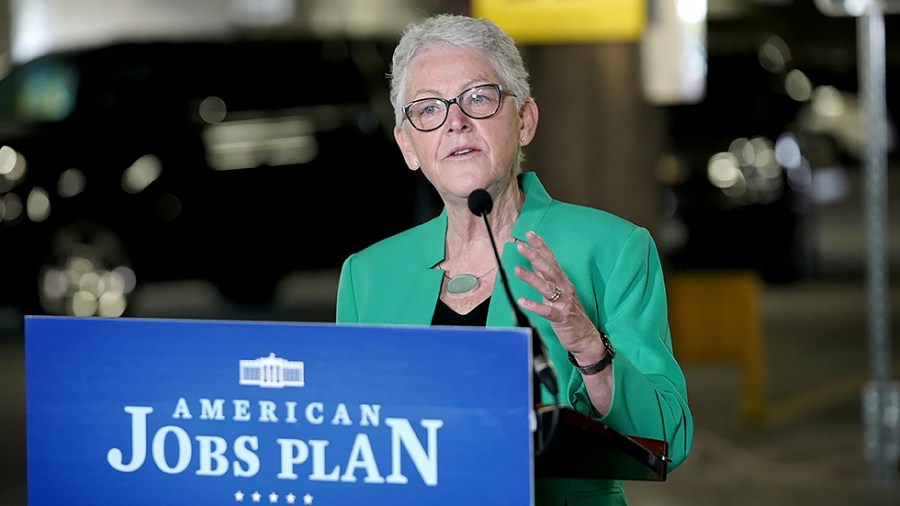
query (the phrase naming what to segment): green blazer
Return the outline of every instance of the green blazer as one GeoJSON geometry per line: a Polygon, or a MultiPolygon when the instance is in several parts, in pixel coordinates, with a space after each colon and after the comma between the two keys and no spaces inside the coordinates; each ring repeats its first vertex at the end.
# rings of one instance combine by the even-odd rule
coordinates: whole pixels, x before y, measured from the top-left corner
{"type": "MultiPolygon", "coordinates": [[[[561,404],[593,417],[624,434],[668,441],[670,472],[686,458],[694,433],[684,376],[672,353],[663,272],[656,247],[648,231],[616,216],[597,209],[560,202],[551,198],[533,172],[519,175],[519,183],[526,196],[521,213],[511,233],[515,239],[525,241],[525,232],[532,230],[545,239],[574,286],[588,316],[596,326],[607,333],[617,352],[611,366],[615,384],[609,412],[600,417],[592,406],[579,373],[570,364],[547,319],[525,312],[541,337],[559,378],[559,398],[542,389],[542,402],[561,404]]],[[[430,325],[440,291],[443,272],[433,267],[443,260],[447,218],[445,210],[434,219],[379,242],[345,259],[338,285],[336,323],[430,325]]],[[[623,482],[611,480],[543,479],[536,484],[537,505],[626,505],[623,482]]],[[[541,301],[541,295],[512,273],[515,265],[529,266],[529,262],[519,255],[513,243],[507,243],[500,260],[509,280],[514,299],[522,296],[541,301]]],[[[504,293],[496,291],[489,304],[487,326],[515,327],[515,316],[504,293]]]]}

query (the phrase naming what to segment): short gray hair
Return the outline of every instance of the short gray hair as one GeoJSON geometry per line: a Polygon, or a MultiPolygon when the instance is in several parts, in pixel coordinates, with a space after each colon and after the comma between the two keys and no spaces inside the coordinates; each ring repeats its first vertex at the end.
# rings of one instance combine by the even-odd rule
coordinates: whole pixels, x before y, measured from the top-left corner
{"type": "Polygon", "coordinates": [[[480,51],[488,58],[498,75],[505,90],[512,94],[518,110],[530,96],[529,74],[514,40],[488,19],[449,14],[439,14],[427,18],[419,23],[413,23],[407,26],[393,54],[390,81],[390,98],[395,114],[396,125],[400,125],[404,118],[402,109],[405,104],[403,95],[408,77],[408,70],[411,62],[419,55],[438,46],[449,46],[480,51]]]}

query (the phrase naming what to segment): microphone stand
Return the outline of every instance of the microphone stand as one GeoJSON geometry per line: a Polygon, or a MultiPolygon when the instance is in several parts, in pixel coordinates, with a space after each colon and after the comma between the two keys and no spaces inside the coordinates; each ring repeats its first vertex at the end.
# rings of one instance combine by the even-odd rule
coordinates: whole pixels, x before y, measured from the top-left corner
{"type": "Polygon", "coordinates": [[[558,400],[552,404],[552,411],[548,437],[544,440],[543,416],[536,416],[537,423],[535,452],[535,456],[539,456],[551,441],[558,425],[559,416],[558,387],[556,375],[544,351],[543,342],[537,329],[531,325],[527,318],[514,301],[506,274],[501,264],[500,257],[487,216],[492,203],[491,197],[486,191],[481,195],[476,194],[477,190],[469,197],[470,210],[475,214],[481,216],[485,224],[497,265],[503,288],[514,312],[519,327],[532,329],[532,354],[534,365],[534,375],[537,380],[532,390],[534,410],[541,406],[541,398],[539,384],[543,384],[558,400]],[[473,199],[473,195],[479,196],[485,200],[479,204],[472,204],[479,199],[473,199]]]}

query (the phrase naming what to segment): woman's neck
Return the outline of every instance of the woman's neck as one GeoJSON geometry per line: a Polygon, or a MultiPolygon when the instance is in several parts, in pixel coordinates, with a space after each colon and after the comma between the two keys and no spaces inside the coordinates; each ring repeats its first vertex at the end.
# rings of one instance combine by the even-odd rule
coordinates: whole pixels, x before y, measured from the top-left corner
{"type": "MultiPolygon", "coordinates": [[[[483,264],[495,263],[492,246],[482,217],[474,215],[469,209],[448,208],[448,222],[445,249],[445,264],[456,265],[469,265],[475,268],[483,264]]],[[[508,195],[501,195],[494,202],[493,208],[487,216],[497,247],[502,249],[502,245],[512,240],[511,233],[520,211],[524,197],[518,188],[513,188],[514,194],[508,195]]]]}

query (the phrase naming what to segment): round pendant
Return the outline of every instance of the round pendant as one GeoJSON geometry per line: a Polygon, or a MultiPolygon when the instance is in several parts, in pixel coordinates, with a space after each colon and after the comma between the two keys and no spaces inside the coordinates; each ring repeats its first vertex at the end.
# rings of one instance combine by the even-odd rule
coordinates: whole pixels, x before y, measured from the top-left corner
{"type": "Polygon", "coordinates": [[[447,292],[453,294],[462,294],[471,291],[476,288],[478,281],[477,277],[471,274],[460,274],[450,279],[447,285],[447,292]]]}

